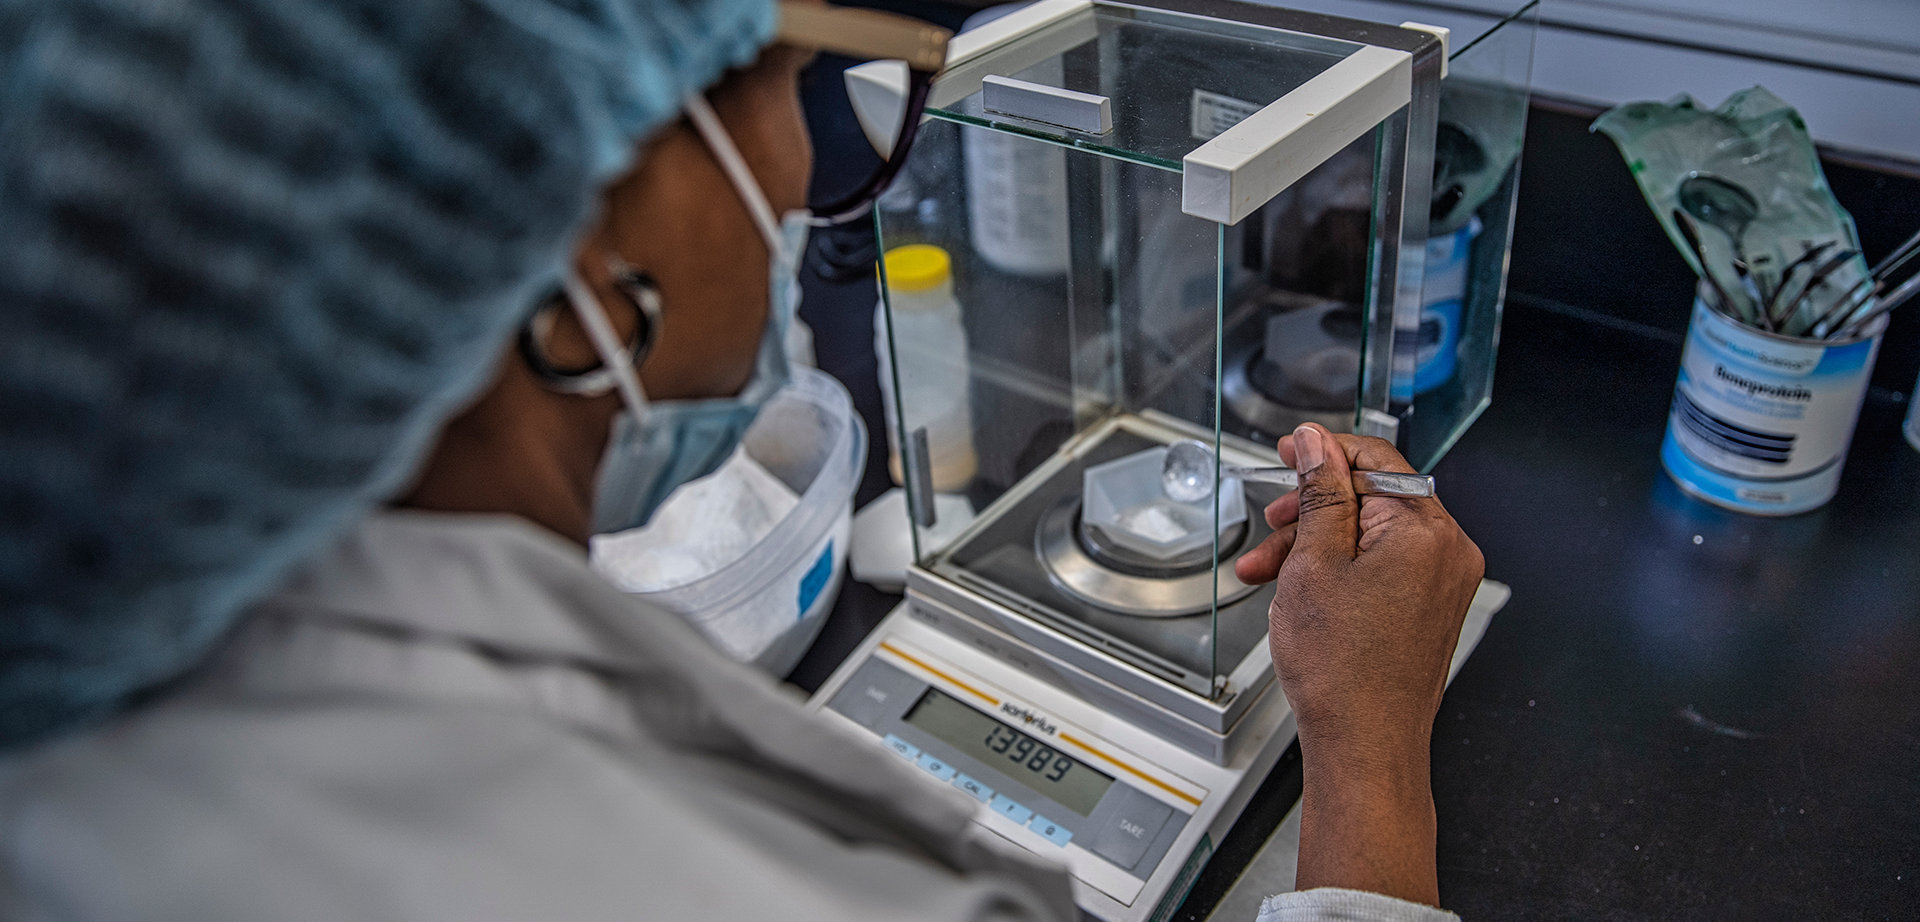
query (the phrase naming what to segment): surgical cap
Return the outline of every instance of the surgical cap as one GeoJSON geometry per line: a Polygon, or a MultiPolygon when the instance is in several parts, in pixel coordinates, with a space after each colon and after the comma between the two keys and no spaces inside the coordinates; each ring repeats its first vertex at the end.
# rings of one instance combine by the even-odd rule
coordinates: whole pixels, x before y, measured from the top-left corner
{"type": "Polygon", "coordinates": [[[541,290],[556,280],[603,187],[629,165],[638,141],[676,115],[681,97],[754,58],[776,27],[771,0],[0,0],[0,403],[0,747],[16,748],[101,718],[200,661],[242,611],[296,564],[409,482],[445,421],[487,384],[503,345],[541,290]]]}

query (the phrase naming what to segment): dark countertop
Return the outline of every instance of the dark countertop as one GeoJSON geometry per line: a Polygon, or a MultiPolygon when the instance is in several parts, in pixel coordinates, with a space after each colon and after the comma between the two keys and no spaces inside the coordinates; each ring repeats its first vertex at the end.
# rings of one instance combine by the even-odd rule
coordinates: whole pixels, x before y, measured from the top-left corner
{"type": "MultiPolygon", "coordinates": [[[[1858,429],[1838,498],[1820,511],[1778,520],[1736,515],[1685,497],[1661,471],[1657,457],[1679,354],[1691,279],[1634,195],[1616,155],[1584,132],[1585,117],[1537,111],[1530,133],[1510,295],[1492,406],[1435,471],[1450,509],[1486,553],[1489,574],[1515,590],[1446,696],[1435,730],[1433,762],[1442,900],[1466,919],[1914,918],[1920,872],[1920,456],[1897,433],[1919,356],[1920,315],[1897,318],[1858,429]],[[1634,271],[1598,273],[1594,255],[1634,271]]],[[[822,364],[848,382],[884,460],[871,348],[872,282],[831,283],[810,277],[805,315],[820,334],[822,364]]],[[[1298,798],[1298,758],[1290,752],[1212,860],[1178,918],[1203,918],[1298,798]]],[[[1869,258],[1920,224],[1920,183],[1828,166],[1835,188],[1860,220],[1869,258]]],[[[792,679],[812,690],[900,598],[849,581],[822,636],[792,679]]],[[[876,462],[858,498],[863,503],[888,485],[876,462]]]]}
{"type": "Polygon", "coordinates": [[[1471,918],[1911,918],[1920,887],[1920,508],[1920,456],[1897,435],[1902,403],[1879,391],[1864,410],[1838,497],[1822,510],[1786,519],[1755,518],[1717,509],[1681,494],[1656,461],[1680,345],[1646,333],[1601,326],[1588,319],[1517,303],[1507,314],[1494,407],[1436,470],[1453,513],[1486,552],[1489,574],[1515,591],[1448,693],[1435,729],[1433,760],[1442,894],[1449,908],[1471,918]]]}
{"type": "MultiPolygon", "coordinates": [[[[1654,223],[1609,144],[1585,131],[1586,113],[1534,111],[1493,406],[1435,471],[1455,516],[1486,552],[1489,576],[1513,585],[1514,594],[1448,692],[1435,729],[1433,758],[1442,899],[1468,920],[1571,918],[1646,919],[1915,918],[1920,878],[1920,455],[1899,436],[1899,424],[1920,363],[1920,315],[1897,316],[1880,357],[1836,499],[1815,512],[1778,520],[1731,513],[1684,496],[1656,460],[1680,352],[1690,277],[1654,223]]],[[[1868,257],[1877,258],[1920,224],[1920,182],[1828,160],[1828,179],[1858,222],[1868,257]]]]}

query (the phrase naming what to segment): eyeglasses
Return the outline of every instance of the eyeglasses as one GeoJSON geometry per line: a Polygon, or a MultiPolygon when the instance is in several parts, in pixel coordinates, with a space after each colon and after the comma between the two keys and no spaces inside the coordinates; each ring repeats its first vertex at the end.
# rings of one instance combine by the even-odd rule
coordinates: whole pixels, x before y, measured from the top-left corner
{"type": "Polygon", "coordinates": [[[930,23],[883,11],[781,1],[777,42],[793,47],[822,51],[864,61],[903,60],[908,75],[906,104],[884,159],[859,183],[835,189],[811,189],[808,204],[818,225],[842,224],[864,217],[900,170],[910,152],[933,80],[945,65],[947,43],[953,33],[930,23]]]}
{"type": "MultiPolygon", "coordinates": [[[[585,366],[574,368],[563,366],[550,354],[549,341],[555,317],[569,306],[565,290],[556,290],[542,300],[520,330],[517,349],[541,386],[558,393],[585,396],[597,396],[614,391],[618,381],[612,370],[597,359],[585,366]]],[[[608,266],[613,287],[637,314],[634,332],[622,349],[625,361],[637,369],[644,361],[657,339],[661,324],[661,301],[657,287],[650,276],[610,256],[608,266]]]]}
{"type": "MultiPolygon", "coordinates": [[[[933,80],[944,67],[950,31],[930,23],[893,13],[782,0],[776,42],[791,47],[826,52],[865,61],[901,61],[908,72],[906,102],[886,157],[857,184],[837,190],[810,190],[809,205],[816,225],[842,225],[865,217],[908,159],[933,80]]],[[[612,371],[597,361],[580,368],[565,367],[553,357],[547,345],[557,313],[568,306],[565,292],[557,289],[540,301],[519,332],[517,348],[541,386],[560,393],[595,396],[613,391],[616,383],[612,371]]],[[[652,278],[611,257],[608,265],[613,285],[639,316],[632,337],[623,349],[625,359],[638,368],[657,339],[661,318],[661,298],[652,278]]]]}

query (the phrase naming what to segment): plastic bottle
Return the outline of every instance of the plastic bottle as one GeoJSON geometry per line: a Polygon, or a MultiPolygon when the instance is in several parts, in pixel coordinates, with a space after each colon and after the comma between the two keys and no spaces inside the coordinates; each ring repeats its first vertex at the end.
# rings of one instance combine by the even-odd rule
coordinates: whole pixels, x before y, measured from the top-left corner
{"type": "Polygon", "coordinates": [[[995,268],[1020,276],[1039,277],[1063,275],[1068,268],[1069,244],[1067,216],[1065,152],[1055,145],[977,127],[962,129],[970,236],[975,251],[995,268]]]}
{"type": "MultiPolygon", "coordinates": [[[[975,252],[994,268],[1020,277],[1039,278],[1065,275],[1069,259],[1069,241],[1065,151],[1056,145],[971,125],[961,129],[970,241],[975,252]]],[[[1041,62],[1018,75],[1021,79],[1061,87],[1063,68],[1056,59],[1041,62]]],[[[1016,2],[988,8],[971,15],[962,26],[963,33],[1028,5],[1016,2]]]]}
{"type": "Polygon", "coordinates": [[[875,349],[879,362],[879,382],[888,425],[889,469],[896,483],[905,484],[900,446],[901,412],[905,411],[904,427],[910,439],[915,429],[926,428],[932,487],[937,492],[958,492],[977,474],[978,462],[972,438],[967,342],[953,288],[950,257],[944,249],[926,244],[911,244],[889,250],[884,256],[887,296],[875,309],[875,349]],[[888,301],[892,309],[889,324],[888,301]]]}

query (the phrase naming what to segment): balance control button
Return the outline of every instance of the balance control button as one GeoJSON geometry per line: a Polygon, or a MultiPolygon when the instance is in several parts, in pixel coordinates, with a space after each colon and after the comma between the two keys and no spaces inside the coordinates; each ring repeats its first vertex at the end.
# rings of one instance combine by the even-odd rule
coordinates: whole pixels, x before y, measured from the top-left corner
{"type": "Polygon", "coordinates": [[[916,759],[916,764],[923,769],[942,781],[949,781],[954,778],[957,772],[955,768],[929,753],[923,753],[916,759]]]}
{"type": "Polygon", "coordinates": [[[888,734],[884,739],[886,746],[902,757],[911,760],[917,759],[920,754],[919,748],[892,734],[888,734]]]}
{"type": "Polygon", "coordinates": [[[1023,825],[1034,815],[1032,810],[1002,795],[996,795],[991,799],[990,808],[1018,824],[1023,825]]]}
{"type": "Polygon", "coordinates": [[[984,803],[992,801],[994,795],[994,790],[965,774],[958,774],[952,781],[953,785],[984,803]]]}
{"type": "Polygon", "coordinates": [[[883,661],[869,658],[834,696],[827,707],[877,734],[899,717],[926,688],[926,683],[883,661]]]}
{"type": "Polygon", "coordinates": [[[1109,813],[1086,847],[1123,869],[1133,870],[1174,812],[1171,806],[1128,786],[1118,799],[1117,808],[1109,813]]]}
{"type": "Polygon", "coordinates": [[[1039,815],[1035,815],[1027,827],[1036,832],[1058,847],[1065,847],[1073,837],[1070,831],[1039,815]]]}

